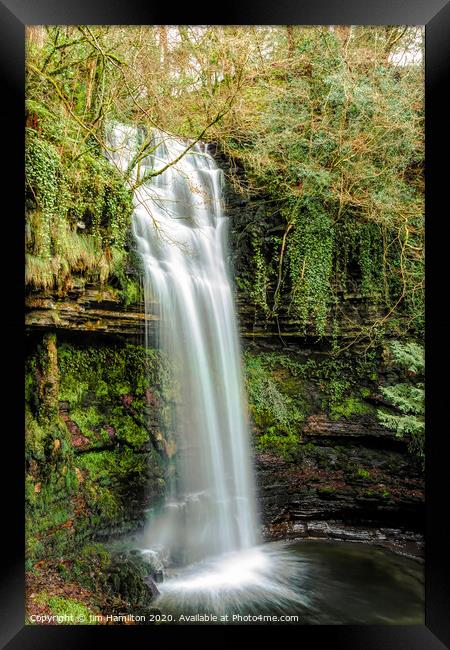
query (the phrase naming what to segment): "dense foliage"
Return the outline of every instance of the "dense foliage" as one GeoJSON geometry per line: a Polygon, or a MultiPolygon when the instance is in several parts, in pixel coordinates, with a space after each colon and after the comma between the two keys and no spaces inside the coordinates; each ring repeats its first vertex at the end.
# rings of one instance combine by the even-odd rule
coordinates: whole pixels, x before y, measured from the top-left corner
{"type": "MultiPolygon", "coordinates": [[[[128,254],[127,231],[131,214],[131,197],[126,184],[128,177],[104,162],[105,130],[111,119],[137,123],[187,138],[186,146],[199,139],[215,141],[230,160],[230,169],[244,169],[244,176],[230,172],[228,179],[244,197],[254,197],[261,207],[234,227],[237,231],[236,264],[237,282],[242,292],[269,321],[286,316],[296,321],[299,329],[310,327],[319,335],[329,334],[340,320],[342,297],[354,293],[379,308],[371,324],[356,325],[355,339],[371,345],[385,334],[421,336],[423,323],[423,67],[416,57],[423,45],[421,28],[373,27],[99,27],[95,26],[30,28],[28,44],[27,133],[27,282],[35,287],[68,286],[74,273],[117,285],[134,301],[140,293],[129,285],[133,262],[128,254]]],[[[151,141],[145,138],[134,162],[146,155],[151,141]]]]}
{"type": "Polygon", "coordinates": [[[254,300],[267,315],[287,314],[303,327],[312,322],[318,334],[329,333],[333,320],[339,319],[341,296],[354,292],[379,307],[380,317],[369,327],[362,327],[356,338],[372,341],[387,331],[421,333],[423,326],[423,103],[422,68],[418,65],[395,65],[391,56],[392,29],[343,28],[338,30],[297,28],[292,30],[284,55],[263,70],[246,90],[246,118],[225,143],[228,154],[242,159],[247,171],[248,192],[260,191],[264,205],[261,219],[247,225],[247,249],[254,259],[250,272],[241,266],[242,278],[254,300]]]}
{"type": "Polygon", "coordinates": [[[423,466],[425,458],[425,423],[424,419],[425,407],[424,374],[425,366],[424,351],[423,347],[411,341],[406,343],[396,341],[392,341],[389,347],[392,365],[400,370],[403,376],[403,381],[394,384],[380,387],[381,392],[386,399],[395,409],[395,413],[386,412],[380,408],[378,414],[379,420],[388,428],[394,431],[398,437],[406,439],[410,451],[423,466]]]}
{"type": "Polygon", "coordinates": [[[250,414],[256,431],[256,445],[261,450],[273,450],[289,458],[295,458],[305,440],[303,434],[309,418],[319,415],[325,415],[333,422],[343,419],[349,420],[362,415],[373,416],[375,410],[369,398],[376,391],[378,376],[376,370],[378,361],[373,351],[357,356],[347,351],[338,357],[318,354],[305,356],[291,352],[264,352],[248,349],[245,354],[245,374],[250,414]]]}

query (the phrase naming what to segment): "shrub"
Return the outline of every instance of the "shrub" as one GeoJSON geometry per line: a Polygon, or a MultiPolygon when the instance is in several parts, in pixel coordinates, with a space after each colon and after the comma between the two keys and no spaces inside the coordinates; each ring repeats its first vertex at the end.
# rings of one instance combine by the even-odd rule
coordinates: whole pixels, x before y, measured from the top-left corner
{"type": "Polygon", "coordinates": [[[424,467],[425,455],[424,447],[425,441],[425,424],[424,420],[425,404],[425,395],[423,379],[425,363],[423,346],[411,341],[406,343],[394,341],[389,344],[389,350],[394,366],[403,371],[406,381],[389,386],[381,386],[380,389],[383,395],[396,411],[391,413],[378,409],[378,417],[381,423],[389,429],[395,432],[397,437],[406,439],[409,451],[424,467]]]}

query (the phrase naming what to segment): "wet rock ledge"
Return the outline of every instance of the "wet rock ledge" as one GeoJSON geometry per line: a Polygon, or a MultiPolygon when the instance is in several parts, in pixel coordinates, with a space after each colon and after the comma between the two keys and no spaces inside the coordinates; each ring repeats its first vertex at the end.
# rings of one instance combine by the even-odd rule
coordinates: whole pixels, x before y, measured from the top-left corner
{"type": "Polygon", "coordinates": [[[81,285],[73,287],[66,295],[59,295],[54,292],[31,292],[26,297],[25,305],[26,309],[25,322],[28,331],[44,331],[49,329],[59,331],[85,332],[103,334],[107,334],[138,338],[143,336],[145,322],[149,324],[149,333],[154,332],[154,325],[158,321],[157,306],[155,305],[154,314],[145,315],[143,302],[125,307],[121,299],[119,291],[112,288],[102,288],[94,285],[86,286],[81,285]]]}
{"type": "MultiPolygon", "coordinates": [[[[295,456],[287,459],[269,450],[256,452],[256,463],[259,507],[264,537],[270,539],[317,537],[371,542],[389,546],[398,551],[420,556],[423,550],[424,496],[423,476],[408,455],[405,443],[379,424],[374,413],[379,401],[377,386],[380,381],[393,380],[379,361],[376,379],[369,382],[365,397],[359,396],[355,403],[364,405],[363,413],[332,417],[323,406],[323,386],[309,374],[302,382],[278,371],[278,386],[284,386],[292,397],[301,401],[305,417],[296,434],[301,441],[295,456]]],[[[150,342],[154,336],[159,315],[157,304],[146,318],[142,302],[125,307],[118,289],[79,284],[63,295],[53,292],[30,292],[26,298],[26,321],[31,357],[35,354],[36,347],[46,333],[56,333],[59,344],[68,341],[77,346],[91,342],[97,347],[112,351],[115,345],[135,344],[142,346],[146,321],[150,342]]],[[[240,318],[245,347],[257,356],[263,351],[280,352],[280,337],[269,328],[255,330],[245,315],[245,308],[240,304],[240,318]]],[[[59,416],[72,437],[72,445],[80,459],[93,442],[80,434],[74,424],[67,398],[60,397],[59,416]]],[[[307,360],[322,354],[315,343],[292,336],[282,354],[300,355],[307,360]]],[[[116,445],[114,424],[108,421],[105,430],[109,436],[104,448],[116,445]]],[[[270,422],[261,422],[254,432],[258,437],[268,430],[270,422]]],[[[83,409],[97,405],[92,401],[83,403],[83,409]]],[[[282,333],[288,330],[281,322],[282,333]]],[[[128,408],[120,402],[120,408],[128,408]]]]}

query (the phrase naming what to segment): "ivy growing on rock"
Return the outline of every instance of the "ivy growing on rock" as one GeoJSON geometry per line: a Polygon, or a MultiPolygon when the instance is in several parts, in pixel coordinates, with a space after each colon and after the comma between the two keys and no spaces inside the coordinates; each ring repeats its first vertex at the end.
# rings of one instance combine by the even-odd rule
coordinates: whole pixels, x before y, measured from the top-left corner
{"type": "Polygon", "coordinates": [[[421,50],[423,34],[421,28],[375,27],[261,27],[255,30],[233,27],[204,27],[199,38],[189,27],[178,27],[178,37],[168,48],[165,27],[46,27],[40,47],[30,44],[27,63],[27,221],[27,281],[31,286],[68,288],[74,274],[104,282],[109,278],[128,302],[140,299],[133,276],[137,275],[127,238],[132,207],[125,177],[105,161],[105,128],[109,119],[137,123],[191,139],[213,140],[229,160],[228,179],[244,198],[262,202],[253,215],[242,215],[234,225],[236,238],[247,243],[238,262],[238,284],[245,297],[268,322],[284,316],[296,322],[298,330],[328,336],[339,324],[336,312],[343,294],[356,295],[376,306],[370,327],[361,326],[354,339],[375,345],[383,333],[422,335],[424,323],[423,168],[423,66],[416,62],[397,63],[403,50],[421,50]],[[161,68],[160,47],[166,50],[161,68]]]}
{"type": "Polygon", "coordinates": [[[35,288],[55,288],[66,290],[71,286],[73,276],[80,275],[89,280],[105,283],[108,278],[121,278],[127,261],[126,242],[132,211],[132,200],[130,192],[123,180],[97,149],[96,155],[87,153],[81,157],[73,151],[72,140],[76,125],[66,118],[62,118],[64,128],[55,134],[54,123],[60,116],[52,115],[35,101],[29,101],[27,105],[27,120],[29,124],[26,133],[26,196],[27,202],[26,241],[27,247],[26,276],[27,284],[35,288]]]}
{"type": "MultiPolygon", "coordinates": [[[[267,206],[263,215],[248,216],[258,224],[259,248],[254,246],[248,277],[256,279],[255,286],[260,286],[260,278],[266,278],[264,291],[250,291],[250,297],[263,315],[268,319],[288,314],[299,321],[299,326],[314,331],[320,336],[331,333],[334,306],[342,294],[353,293],[377,306],[379,314],[370,328],[361,328],[355,339],[375,344],[381,331],[409,332],[421,336],[423,328],[423,68],[416,64],[398,66],[390,56],[391,34],[389,29],[341,28],[337,29],[292,27],[284,42],[281,28],[275,50],[281,59],[255,77],[251,88],[247,89],[245,119],[234,128],[232,140],[221,143],[225,152],[245,170],[245,183],[235,173],[234,184],[247,197],[258,193],[267,206]]],[[[253,221],[235,225],[237,238],[250,237],[253,221]]],[[[240,272],[241,283],[245,284],[245,267],[240,272]]]]}

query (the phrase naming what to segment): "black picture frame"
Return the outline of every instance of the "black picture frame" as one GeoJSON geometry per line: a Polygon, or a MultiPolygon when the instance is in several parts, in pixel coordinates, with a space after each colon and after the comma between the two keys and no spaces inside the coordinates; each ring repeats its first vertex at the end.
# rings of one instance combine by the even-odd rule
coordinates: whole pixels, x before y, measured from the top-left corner
{"type": "MultiPolygon", "coordinates": [[[[25,626],[24,577],[24,484],[22,471],[24,460],[23,424],[23,359],[24,337],[23,314],[24,262],[23,243],[24,151],[24,25],[53,24],[360,24],[368,25],[391,24],[425,25],[426,57],[426,192],[427,280],[426,390],[427,454],[426,477],[426,613],[424,626],[303,626],[297,637],[299,643],[362,650],[436,650],[450,646],[450,518],[446,503],[449,490],[446,419],[446,338],[450,332],[448,316],[444,316],[448,291],[446,279],[447,246],[443,231],[447,215],[448,153],[450,115],[444,93],[450,86],[450,0],[374,0],[363,3],[359,0],[280,0],[263,4],[255,0],[241,0],[213,10],[190,4],[171,15],[161,3],[137,0],[0,0],[0,64],[3,75],[1,108],[3,140],[10,139],[3,152],[6,163],[3,175],[2,217],[3,253],[10,255],[5,271],[2,294],[3,322],[6,326],[2,348],[4,388],[3,393],[4,414],[12,414],[11,424],[3,427],[3,446],[7,445],[3,458],[3,478],[11,470],[2,493],[3,547],[1,592],[0,642],[9,650],[72,648],[80,649],[105,640],[105,635],[113,634],[115,642],[166,641],[174,628],[127,626],[25,626]]],[[[189,626],[187,633],[191,642],[206,630],[215,632],[218,628],[189,626]]],[[[264,626],[264,634],[279,635],[281,629],[264,626]]],[[[230,628],[220,628],[220,635],[226,639],[230,633],[230,628]]]]}

